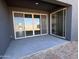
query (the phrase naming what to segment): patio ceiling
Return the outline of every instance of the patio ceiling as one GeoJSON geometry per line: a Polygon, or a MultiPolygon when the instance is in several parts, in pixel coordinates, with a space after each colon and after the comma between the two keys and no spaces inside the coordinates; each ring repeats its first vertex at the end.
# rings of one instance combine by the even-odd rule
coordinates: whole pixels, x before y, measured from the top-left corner
{"type": "Polygon", "coordinates": [[[52,3],[47,2],[42,0],[6,0],[7,5],[10,7],[17,7],[28,8],[32,9],[41,10],[49,12],[51,12],[64,7],[66,6],[59,5],[52,3]]]}

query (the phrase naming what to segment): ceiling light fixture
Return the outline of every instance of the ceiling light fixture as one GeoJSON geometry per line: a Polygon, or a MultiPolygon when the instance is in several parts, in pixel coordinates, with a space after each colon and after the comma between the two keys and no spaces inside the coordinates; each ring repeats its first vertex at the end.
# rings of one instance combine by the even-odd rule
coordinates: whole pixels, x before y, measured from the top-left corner
{"type": "Polygon", "coordinates": [[[39,5],[39,3],[37,2],[34,4],[39,5]]]}

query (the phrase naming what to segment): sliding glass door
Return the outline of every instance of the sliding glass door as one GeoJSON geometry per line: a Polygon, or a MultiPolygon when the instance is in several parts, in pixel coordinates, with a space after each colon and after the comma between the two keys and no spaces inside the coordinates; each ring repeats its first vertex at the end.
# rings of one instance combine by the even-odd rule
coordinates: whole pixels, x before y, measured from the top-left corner
{"type": "Polygon", "coordinates": [[[64,39],[65,35],[65,20],[66,12],[65,14],[66,10],[65,9],[63,10],[61,10],[57,12],[53,13],[49,16],[51,16],[51,22],[50,20],[51,24],[50,23],[51,30],[51,34],[58,35],[56,36],[63,37],[64,39]]]}
{"type": "Polygon", "coordinates": [[[28,13],[18,13],[17,12],[13,13],[14,29],[15,38],[24,38],[32,36],[42,35],[43,34],[47,34],[47,29],[48,29],[47,25],[48,27],[47,18],[47,14],[42,15],[42,14],[28,13]]]}
{"type": "Polygon", "coordinates": [[[16,37],[18,38],[21,37],[25,37],[25,31],[24,33],[25,29],[25,25],[24,27],[25,24],[24,20],[23,15],[22,13],[15,13],[14,16],[14,23],[15,29],[14,27],[16,37]]]}
{"type": "Polygon", "coordinates": [[[40,15],[34,15],[34,34],[36,35],[40,34],[40,15]]]}
{"type": "Polygon", "coordinates": [[[25,28],[26,36],[30,36],[33,35],[33,23],[32,14],[25,14],[25,19],[24,17],[25,23],[25,28]]]}
{"type": "Polygon", "coordinates": [[[47,21],[47,16],[45,15],[41,15],[41,24],[42,30],[41,28],[42,34],[46,34],[47,32],[47,27],[48,27],[47,23],[46,19],[47,21]]]}

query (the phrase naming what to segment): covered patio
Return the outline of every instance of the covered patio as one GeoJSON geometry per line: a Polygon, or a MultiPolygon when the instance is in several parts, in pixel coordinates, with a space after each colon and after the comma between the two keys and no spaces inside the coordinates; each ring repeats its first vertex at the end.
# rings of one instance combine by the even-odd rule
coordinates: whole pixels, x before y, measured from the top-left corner
{"type": "Polygon", "coordinates": [[[0,59],[53,59],[77,59],[77,42],[73,43],[71,42],[78,39],[77,22],[78,22],[77,15],[77,0],[72,0],[74,1],[68,0],[0,0],[0,59]],[[46,53],[41,53],[44,52],[46,53]],[[66,46],[65,44],[66,42],[66,46]],[[62,47],[59,47],[60,46],[62,47]],[[28,58],[29,57],[31,58],[28,58]]]}
{"type": "Polygon", "coordinates": [[[65,8],[69,6],[70,6],[70,5],[63,3],[52,3],[42,0],[11,0],[13,1],[9,0],[5,0],[5,2],[7,6],[8,13],[8,17],[9,21],[6,23],[9,23],[9,32],[8,30],[9,34],[8,36],[10,39],[10,44],[11,45],[7,46],[7,49],[4,55],[4,58],[2,59],[20,59],[21,57],[28,56],[32,55],[40,51],[45,50],[47,49],[56,47],[63,44],[68,43],[67,39],[68,40],[70,40],[70,27],[68,27],[68,25],[70,26],[70,23],[68,18],[67,20],[66,13],[69,13],[65,11],[68,10],[63,8],[65,8]],[[53,12],[55,12],[55,13],[53,16],[53,12]]]}
{"type": "Polygon", "coordinates": [[[68,41],[60,39],[61,38],[57,38],[53,36],[49,35],[43,35],[45,36],[40,36],[27,38],[20,40],[13,40],[10,44],[7,50],[6,51],[5,56],[8,56],[2,59],[19,59],[26,56],[26,57],[30,55],[32,55],[40,51],[52,48],[62,45],[66,43],[68,43],[68,41]]]}

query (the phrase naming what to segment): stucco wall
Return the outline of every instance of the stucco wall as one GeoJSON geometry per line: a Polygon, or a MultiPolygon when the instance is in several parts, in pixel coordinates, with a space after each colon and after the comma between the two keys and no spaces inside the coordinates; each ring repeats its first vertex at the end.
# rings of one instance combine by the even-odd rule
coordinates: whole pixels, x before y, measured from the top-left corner
{"type": "Polygon", "coordinates": [[[73,5],[72,6],[72,14],[71,27],[71,40],[73,41],[74,40],[78,40],[78,0],[56,0],[62,2],[69,4],[73,5]]]}
{"type": "Polygon", "coordinates": [[[0,55],[3,55],[5,52],[10,42],[10,23],[8,17],[9,17],[8,14],[8,10],[6,5],[5,2],[0,0],[0,55]]]}

